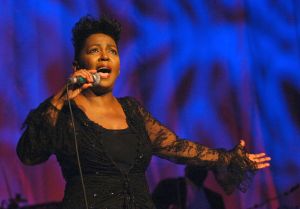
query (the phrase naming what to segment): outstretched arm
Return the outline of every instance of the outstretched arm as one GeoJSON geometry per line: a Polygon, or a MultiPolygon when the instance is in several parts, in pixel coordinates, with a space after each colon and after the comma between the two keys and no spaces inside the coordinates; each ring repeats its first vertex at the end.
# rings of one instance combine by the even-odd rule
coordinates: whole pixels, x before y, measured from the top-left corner
{"type": "Polygon", "coordinates": [[[228,193],[232,192],[232,185],[238,186],[243,192],[248,185],[241,185],[246,182],[255,171],[269,166],[270,157],[266,157],[265,153],[253,154],[247,152],[245,148],[245,142],[241,139],[240,144],[231,150],[227,151],[223,149],[212,149],[198,143],[187,140],[181,139],[173,132],[167,128],[154,118],[151,115],[142,105],[138,104],[138,109],[144,120],[146,129],[152,144],[154,154],[162,158],[178,163],[201,165],[209,167],[215,172],[218,181],[228,193]]]}
{"type": "Polygon", "coordinates": [[[264,153],[254,154],[247,153],[245,150],[245,143],[242,139],[240,143],[235,149],[230,151],[226,151],[223,149],[212,149],[198,143],[184,139],[180,139],[177,135],[154,118],[151,115],[142,105],[138,104],[138,109],[144,120],[146,129],[150,139],[152,143],[154,154],[178,163],[182,163],[201,164],[209,166],[225,165],[229,164],[233,156],[233,154],[246,157],[249,162],[252,162],[253,169],[259,169],[264,168],[269,166],[268,162],[271,158],[266,157],[264,153]]]}

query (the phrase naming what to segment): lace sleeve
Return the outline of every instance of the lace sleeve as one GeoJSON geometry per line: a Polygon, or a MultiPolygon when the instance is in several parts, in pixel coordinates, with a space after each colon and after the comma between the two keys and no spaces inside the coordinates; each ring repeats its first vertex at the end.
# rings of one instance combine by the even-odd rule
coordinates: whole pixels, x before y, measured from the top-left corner
{"type": "Polygon", "coordinates": [[[59,111],[56,107],[52,105],[49,98],[45,101],[39,105],[39,107],[31,111],[28,115],[22,127],[25,130],[22,135],[17,145],[17,153],[21,161],[25,164],[32,165],[40,163],[46,161],[49,157],[54,151],[54,146],[53,142],[56,136],[55,126],[59,111]]]}
{"type": "Polygon", "coordinates": [[[256,167],[254,162],[250,161],[246,155],[247,151],[240,146],[238,146],[229,151],[222,149],[212,149],[198,143],[183,139],[181,139],[173,132],[167,128],[154,118],[151,115],[144,107],[138,103],[137,107],[145,122],[145,127],[152,144],[154,154],[160,157],[177,163],[186,164],[191,164],[205,166],[213,170],[216,178],[218,182],[223,188],[226,193],[232,193],[236,187],[244,192],[248,187],[256,167]]]}

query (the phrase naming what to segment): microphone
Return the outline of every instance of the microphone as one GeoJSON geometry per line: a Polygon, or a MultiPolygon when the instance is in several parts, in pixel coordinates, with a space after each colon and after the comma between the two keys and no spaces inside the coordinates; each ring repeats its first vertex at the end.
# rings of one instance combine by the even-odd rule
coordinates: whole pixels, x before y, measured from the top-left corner
{"type": "MultiPolygon", "coordinates": [[[[68,83],[74,85],[78,85],[80,86],[86,83],[89,83],[86,81],[88,80],[80,76],[76,76],[78,77],[73,77],[68,79],[68,83]]],[[[92,74],[93,81],[92,85],[95,86],[99,85],[100,80],[100,76],[96,73],[94,74],[92,74]]]]}

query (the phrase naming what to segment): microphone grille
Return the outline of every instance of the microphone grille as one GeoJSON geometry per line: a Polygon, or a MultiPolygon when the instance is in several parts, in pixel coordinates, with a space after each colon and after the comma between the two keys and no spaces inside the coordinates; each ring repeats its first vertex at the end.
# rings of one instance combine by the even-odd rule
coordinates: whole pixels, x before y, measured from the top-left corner
{"type": "Polygon", "coordinates": [[[93,81],[93,86],[96,86],[100,84],[100,76],[96,73],[92,75],[94,82],[93,81]]]}

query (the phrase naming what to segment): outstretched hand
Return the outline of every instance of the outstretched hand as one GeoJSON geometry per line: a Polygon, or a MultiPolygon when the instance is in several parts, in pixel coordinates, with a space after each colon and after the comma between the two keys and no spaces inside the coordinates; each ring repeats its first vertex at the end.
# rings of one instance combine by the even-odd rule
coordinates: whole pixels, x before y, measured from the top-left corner
{"type": "MultiPolygon", "coordinates": [[[[271,159],[270,157],[265,154],[267,153],[262,153],[254,154],[248,153],[247,156],[251,161],[255,162],[256,166],[256,169],[262,169],[270,166],[270,163],[269,163],[271,159]]],[[[240,146],[242,146],[244,148],[246,145],[244,140],[240,140],[240,146]]]]}

